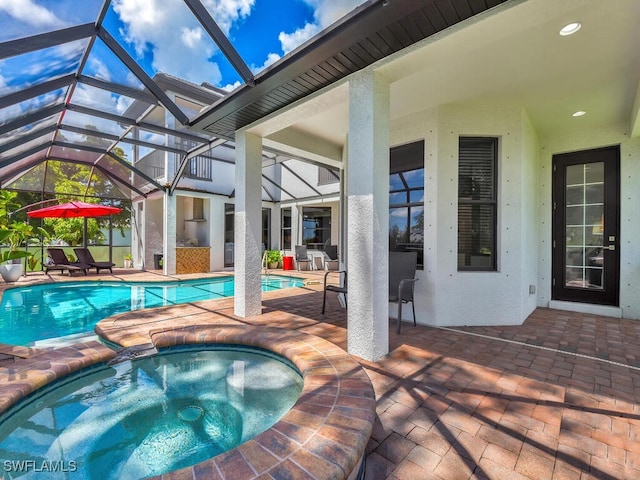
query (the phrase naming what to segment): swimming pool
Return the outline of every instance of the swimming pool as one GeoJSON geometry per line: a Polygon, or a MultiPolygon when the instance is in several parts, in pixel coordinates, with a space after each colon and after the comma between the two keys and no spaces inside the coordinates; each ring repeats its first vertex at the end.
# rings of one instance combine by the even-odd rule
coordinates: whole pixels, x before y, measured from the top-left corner
{"type": "Polygon", "coordinates": [[[144,478],[196,464],[233,448],[271,427],[289,410],[299,397],[304,382],[298,370],[284,357],[260,349],[235,345],[201,345],[164,351],[159,355],[109,366],[96,367],[73,375],[44,388],[0,416],[0,446],[4,468],[14,479],[26,473],[27,478],[38,478],[37,469],[66,469],[70,478],[144,478]]]}
{"type": "MultiPolygon", "coordinates": [[[[91,282],[70,282],[38,285],[8,289],[4,291],[0,305],[0,343],[24,346],[33,346],[44,340],[92,332],[97,322],[112,315],[137,310],[228,297],[234,294],[233,275],[213,278],[179,281],[157,282],[113,282],[109,281],[91,282]]],[[[303,285],[303,280],[295,277],[271,275],[262,277],[262,291],[269,291],[303,285]]]]}

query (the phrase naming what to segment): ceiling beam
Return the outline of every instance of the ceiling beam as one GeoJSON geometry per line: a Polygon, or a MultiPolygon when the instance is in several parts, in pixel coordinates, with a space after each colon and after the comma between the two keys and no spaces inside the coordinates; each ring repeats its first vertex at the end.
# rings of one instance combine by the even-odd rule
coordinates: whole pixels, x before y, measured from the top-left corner
{"type": "Polygon", "coordinates": [[[80,83],[104,90],[110,92],[122,95],[139,100],[154,105],[158,105],[158,99],[152,95],[138,89],[98,79],[83,74],[80,75],[78,80],[80,83]]]}
{"type": "Polygon", "coordinates": [[[12,156],[0,161],[0,169],[6,167],[38,152],[46,149],[53,143],[50,141],[46,141],[18,154],[12,156]]]}
{"type": "Polygon", "coordinates": [[[155,82],[111,35],[105,28],[99,25],[98,30],[99,36],[107,46],[125,65],[145,86],[159,101],[165,108],[171,112],[176,119],[183,125],[188,125],[189,119],[159,86],[155,82]]]}
{"type": "MultiPolygon", "coordinates": [[[[158,150],[166,151],[182,155],[186,154],[187,152],[183,150],[140,140],[129,138],[123,138],[117,135],[107,133],[84,128],[67,125],[62,124],[60,128],[62,130],[84,135],[89,135],[107,139],[116,142],[121,142],[129,144],[136,145],[158,150]]],[[[102,153],[106,154],[111,147],[105,147],[102,153]]]]}
{"type": "MultiPolygon", "coordinates": [[[[110,152],[106,152],[106,155],[115,160],[120,164],[159,188],[164,189],[165,187],[161,185],[153,179],[145,174],[127,161],[110,152]]],[[[86,145],[77,145],[66,142],[54,141],[51,145],[66,148],[67,148],[105,155],[104,149],[86,145]]],[[[131,184],[125,181],[124,185],[129,185],[131,184]]],[[[95,165],[97,163],[92,161],[91,165],[95,165]]],[[[88,162],[78,162],[81,163],[89,164],[88,162]]],[[[55,159],[59,159],[56,156],[55,159]]]]}
{"type": "Polygon", "coordinates": [[[35,159],[20,166],[16,169],[4,175],[0,176],[0,185],[2,188],[6,188],[5,183],[6,179],[17,179],[22,173],[27,171],[37,166],[41,163],[41,159],[35,159]]]}
{"type": "Polygon", "coordinates": [[[157,188],[161,190],[166,190],[165,186],[161,185],[154,179],[149,176],[125,160],[119,157],[111,152],[107,152],[107,155],[125,167],[129,169],[134,173],[153,185],[157,188]]]}
{"type": "Polygon", "coordinates": [[[207,10],[199,0],[184,0],[187,5],[194,15],[210,36],[215,42],[246,84],[252,86],[255,84],[254,76],[242,58],[207,10]]]}
{"type": "Polygon", "coordinates": [[[48,48],[59,45],[90,37],[97,31],[94,23],[88,23],[63,29],[0,43],[0,60],[27,53],[48,48]]]}
{"type": "Polygon", "coordinates": [[[207,151],[212,149],[225,143],[227,141],[223,139],[217,139],[207,144],[197,147],[193,149],[184,156],[179,165],[173,180],[170,186],[168,192],[172,196],[182,175],[188,161],[192,158],[199,156],[207,151]]]}
{"type": "Polygon", "coordinates": [[[270,200],[271,201],[275,203],[276,201],[276,200],[270,192],[266,189],[264,185],[262,185],[262,190],[266,193],[270,200]]]}
{"type": "Polygon", "coordinates": [[[209,138],[199,136],[186,132],[179,131],[145,122],[138,122],[133,119],[119,115],[101,111],[88,107],[72,104],[67,105],[67,109],[90,116],[94,116],[112,121],[123,125],[132,126],[130,125],[136,126],[142,129],[163,134],[175,136],[201,143],[209,142],[209,138]]]}
{"type": "Polygon", "coordinates": [[[3,153],[17,147],[25,144],[35,139],[48,134],[55,132],[57,128],[56,124],[53,124],[46,127],[21,135],[16,139],[6,143],[1,146],[3,153]]]}
{"type": "Polygon", "coordinates": [[[113,181],[115,180],[123,186],[134,191],[138,194],[146,198],[146,194],[137,188],[128,181],[123,179],[109,171],[105,168],[98,164],[93,166],[101,171],[112,183],[116,183],[113,181]]]}
{"type": "MultiPolygon", "coordinates": [[[[15,179],[25,172],[37,166],[42,162],[39,160],[35,160],[30,162],[29,162],[7,175],[0,177],[0,185],[5,185],[5,180],[9,179],[15,179]]],[[[99,170],[113,183],[113,180],[117,180],[122,185],[134,191],[145,198],[146,194],[127,182],[115,175],[111,174],[103,167],[99,165],[94,166],[99,170]]],[[[77,164],[87,166],[86,162],[82,162],[74,159],[57,159],[54,161],[59,161],[64,163],[77,164]]]]}
{"type": "Polygon", "coordinates": [[[286,190],[283,187],[272,180],[264,174],[262,174],[262,178],[266,180],[267,180],[267,182],[271,184],[280,190],[288,195],[293,199],[297,199],[297,197],[296,197],[286,190]]]}
{"type": "Polygon", "coordinates": [[[18,118],[12,121],[0,126],[0,135],[3,135],[14,130],[16,130],[33,123],[53,115],[61,113],[65,108],[65,104],[56,104],[39,110],[18,118]]]}
{"type": "Polygon", "coordinates": [[[284,162],[280,162],[281,167],[285,168],[288,171],[295,177],[303,183],[309,188],[317,195],[321,195],[321,192],[319,191],[315,188],[299,175],[292,169],[285,164],[284,162]]]}
{"type": "Polygon", "coordinates": [[[1,98],[0,99],[0,109],[37,97],[44,94],[61,88],[70,86],[73,82],[76,75],[70,74],[49,81],[20,90],[14,92],[1,98]]]}

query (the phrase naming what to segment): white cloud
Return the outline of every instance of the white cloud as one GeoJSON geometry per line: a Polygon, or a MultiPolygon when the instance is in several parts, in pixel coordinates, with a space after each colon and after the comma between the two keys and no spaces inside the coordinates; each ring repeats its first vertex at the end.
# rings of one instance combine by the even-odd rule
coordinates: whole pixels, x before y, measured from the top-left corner
{"type": "Polygon", "coordinates": [[[237,81],[232,84],[228,84],[224,86],[220,87],[223,90],[230,92],[241,86],[243,84],[239,81],[237,81]]]}
{"type": "Polygon", "coordinates": [[[73,103],[89,107],[100,111],[113,112],[114,109],[117,103],[116,95],[108,91],[79,83],[74,92],[73,103]]]}
{"type": "Polygon", "coordinates": [[[293,32],[281,32],[279,38],[284,54],[288,53],[322,30],[330,25],[340,18],[344,16],[356,7],[364,2],[364,0],[304,0],[314,11],[314,22],[308,23],[303,27],[299,28],[293,32]]]}
{"type": "Polygon", "coordinates": [[[141,140],[159,145],[166,145],[167,141],[166,136],[158,133],[140,130],[139,130],[138,134],[141,140]]]}
{"type": "Polygon", "coordinates": [[[7,83],[1,71],[3,64],[4,61],[0,61],[0,96],[3,96],[11,92],[13,89],[7,85],[7,83]]]}
{"type": "MultiPolygon", "coordinates": [[[[218,48],[205,32],[182,0],[114,0],[113,7],[125,26],[123,33],[124,38],[134,46],[138,57],[150,52],[153,56],[152,65],[155,70],[171,74],[198,84],[205,81],[218,86],[222,78],[219,66],[210,60],[218,48]]],[[[215,21],[227,33],[235,21],[249,14],[255,0],[206,0],[206,5],[210,12],[216,12],[215,21]]]]}
{"type": "Polygon", "coordinates": [[[111,74],[107,66],[99,59],[94,56],[90,56],[89,61],[91,65],[91,70],[94,72],[94,76],[99,79],[106,81],[111,81],[111,74]]]}
{"type": "Polygon", "coordinates": [[[256,0],[204,0],[203,4],[217,24],[227,36],[233,24],[240,19],[249,15],[256,0]]]}
{"type": "Polygon", "coordinates": [[[291,33],[280,32],[278,39],[279,38],[283,52],[285,55],[303,43],[321,30],[320,26],[316,23],[308,23],[303,27],[291,33]]]}
{"type": "Polygon", "coordinates": [[[36,4],[33,0],[3,0],[0,3],[0,10],[4,11],[16,19],[33,26],[43,27],[54,27],[58,28],[65,25],[63,21],[58,18],[52,12],[41,6],[36,4]]]}
{"type": "Polygon", "coordinates": [[[184,27],[181,32],[180,38],[183,44],[190,48],[196,47],[201,40],[202,42],[203,30],[199,28],[194,28],[192,29],[184,27]]]}
{"type": "Polygon", "coordinates": [[[351,11],[356,7],[364,2],[364,0],[306,0],[304,1],[314,9],[314,16],[319,26],[323,29],[331,24],[351,11]]]}
{"type": "Polygon", "coordinates": [[[268,67],[277,61],[281,58],[279,54],[275,53],[269,53],[263,65],[259,66],[251,65],[251,70],[254,74],[259,72],[268,67]]]}

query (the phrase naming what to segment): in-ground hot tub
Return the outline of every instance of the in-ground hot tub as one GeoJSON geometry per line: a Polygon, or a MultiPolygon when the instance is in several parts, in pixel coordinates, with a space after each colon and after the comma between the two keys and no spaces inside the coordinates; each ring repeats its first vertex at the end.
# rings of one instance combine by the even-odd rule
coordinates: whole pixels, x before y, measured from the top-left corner
{"type": "MultiPolygon", "coordinates": [[[[168,472],[196,464],[232,449],[271,427],[295,404],[302,389],[302,375],[283,357],[261,349],[228,345],[173,348],[156,356],[127,361],[113,366],[95,367],[70,376],[41,390],[0,417],[0,450],[8,460],[33,459],[40,468],[57,465],[74,471],[74,478],[141,478],[168,472]]],[[[15,473],[19,473],[19,463],[8,464],[15,473]]]]}
{"type": "MultiPolygon", "coordinates": [[[[159,348],[182,345],[221,343],[252,346],[269,350],[289,359],[304,378],[302,392],[292,408],[273,426],[236,447],[196,464],[182,468],[178,475],[190,478],[220,478],[224,479],[257,478],[267,473],[276,477],[294,475],[298,478],[320,478],[353,479],[362,473],[361,467],[375,417],[375,400],[372,386],[362,367],[342,350],[326,340],[300,332],[274,328],[239,326],[198,326],[150,332],[154,344],[159,348]]],[[[32,361],[27,361],[6,377],[0,370],[0,409],[55,378],[64,377],[70,369],[80,368],[108,356],[102,350],[107,348],[93,342],[85,348],[67,347],[57,352],[49,352],[32,361]],[[78,350],[85,351],[88,358],[79,358],[78,350]]],[[[183,423],[198,422],[209,424],[207,409],[201,403],[188,402],[166,407],[183,423]]],[[[231,407],[237,394],[247,398],[247,390],[225,380],[232,393],[231,407]]],[[[168,446],[183,433],[159,436],[160,444],[168,446]]],[[[71,464],[39,463],[47,468],[70,469],[71,464]]],[[[150,442],[157,441],[153,428],[147,428],[145,438],[150,442]]],[[[163,374],[155,375],[157,385],[162,385],[163,374]]],[[[90,438],[81,434],[76,443],[80,444],[90,438]]],[[[40,459],[31,457],[31,472],[40,459]]],[[[55,413],[64,416],[66,410],[63,406],[55,413]]],[[[89,392],[85,392],[87,403],[94,398],[89,392]]],[[[226,422],[222,428],[232,430],[226,422]]],[[[106,408],[103,417],[108,418],[106,408]]],[[[231,417],[236,416],[230,408],[231,417]]]]}

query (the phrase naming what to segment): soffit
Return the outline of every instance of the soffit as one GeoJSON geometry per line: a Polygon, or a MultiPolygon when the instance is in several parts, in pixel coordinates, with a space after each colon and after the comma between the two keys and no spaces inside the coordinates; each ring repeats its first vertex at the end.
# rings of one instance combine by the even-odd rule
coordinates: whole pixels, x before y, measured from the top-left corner
{"type": "MultiPolygon", "coordinates": [[[[640,30],[636,27],[640,19],[640,3],[635,0],[619,0],[615,9],[600,0],[559,1],[551,0],[508,2],[415,44],[376,63],[373,67],[391,83],[391,119],[396,120],[451,105],[465,106],[467,114],[473,115],[474,107],[497,105],[521,107],[540,137],[619,126],[631,135],[640,116],[640,30]],[[584,26],[571,37],[560,37],[560,27],[577,20],[584,26]],[[588,113],[576,119],[570,115],[580,109],[588,113]]],[[[317,139],[344,147],[348,132],[348,81],[338,87],[324,90],[309,100],[300,101],[291,108],[251,127],[252,131],[278,136],[279,130],[311,132],[317,139]]]]}
{"type": "Polygon", "coordinates": [[[294,51],[288,56],[256,76],[254,86],[244,86],[214,105],[193,121],[195,127],[221,137],[232,137],[236,131],[328,86],[370,65],[411,45],[509,0],[414,0],[410,1],[378,0],[366,3],[294,51]]]}

